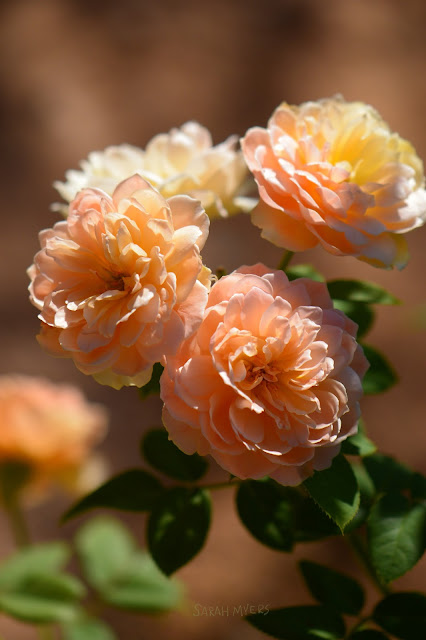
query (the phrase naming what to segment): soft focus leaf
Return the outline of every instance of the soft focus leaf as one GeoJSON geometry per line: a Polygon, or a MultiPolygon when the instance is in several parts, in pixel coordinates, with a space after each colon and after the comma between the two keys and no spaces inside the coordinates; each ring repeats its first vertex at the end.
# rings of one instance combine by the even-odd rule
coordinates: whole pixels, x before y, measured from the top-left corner
{"type": "Polygon", "coordinates": [[[132,469],[124,472],[112,478],[90,494],[84,497],[78,502],[63,516],[63,520],[67,520],[90,509],[103,507],[129,511],[143,512],[151,510],[156,503],[163,492],[163,488],[160,482],[151,474],[141,469],[132,469]]]}
{"type": "Polygon", "coordinates": [[[272,481],[261,481],[249,480],[241,483],[236,496],[237,508],[241,520],[253,536],[262,543],[277,550],[288,552],[292,550],[294,539],[294,531],[295,527],[293,506],[284,494],[282,488],[272,481]]]}
{"type": "Polygon", "coordinates": [[[175,488],[168,491],[158,503],[151,513],[148,522],[148,544],[153,557],[162,571],[168,575],[172,573],[185,564],[200,551],[205,541],[210,524],[210,499],[208,493],[200,489],[175,488]]]}
{"type": "Polygon", "coordinates": [[[351,615],[358,615],[363,607],[364,603],[364,593],[362,587],[353,579],[341,573],[319,564],[305,560],[300,562],[299,565],[304,578],[310,591],[317,601],[334,609],[341,613],[351,615]]]}
{"type": "Polygon", "coordinates": [[[50,597],[39,596],[35,594],[17,593],[2,593],[0,596],[0,610],[9,615],[25,622],[38,624],[71,620],[77,616],[77,608],[73,602],[64,601],[50,597]]]}
{"type": "Polygon", "coordinates": [[[327,285],[331,298],[334,299],[373,304],[378,304],[393,305],[400,304],[400,301],[394,296],[381,287],[371,282],[363,281],[339,279],[327,282],[327,285]]]}
{"type": "Polygon", "coordinates": [[[356,478],[350,465],[343,455],[339,454],[333,461],[332,465],[327,469],[320,472],[315,472],[313,476],[304,481],[304,485],[313,499],[330,517],[340,527],[342,533],[346,525],[350,522],[357,512],[360,504],[360,494],[357,483],[356,478]]]}
{"type": "Polygon", "coordinates": [[[135,541],[126,528],[118,521],[108,518],[98,518],[83,526],[77,535],[76,544],[85,574],[89,582],[98,592],[103,601],[116,607],[142,612],[165,611],[176,607],[181,599],[181,587],[175,582],[170,580],[162,573],[149,555],[138,549],[135,541]]]}
{"type": "Polygon", "coordinates": [[[152,377],[148,383],[142,387],[138,389],[140,397],[144,400],[146,398],[151,395],[159,395],[160,391],[160,379],[163,372],[164,368],[160,363],[155,363],[153,367],[152,377]]]}
{"type": "Polygon", "coordinates": [[[386,631],[402,640],[418,640],[426,638],[426,595],[414,592],[402,592],[400,593],[394,593],[388,596],[377,605],[373,615],[375,622],[386,631]]]}
{"type": "Polygon", "coordinates": [[[361,420],[358,426],[358,432],[354,435],[348,438],[342,443],[341,452],[346,455],[357,455],[363,457],[373,454],[377,449],[376,445],[367,437],[361,420]]]}
{"type": "Polygon", "coordinates": [[[71,554],[71,550],[67,544],[63,542],[51,542],[53,543],[35,545],[31,547],[20,550],[2,563],[0,567],[0,590],[9,590],[13,589],[29,576],[41,573],[53,573],[59,571],[67,562],[71,554]]]}
{"type": "Polygon", "coordinates": [[[75,576],[63,573],[40,573],[27,576],[14,590],[18,593],[29,594],[61,601],[70,601],[82,599],[86,594],[86,588],[75,576]]]}
{"type": "Polygon", "coordinates": [[[101,589],[106,586],[120,574],[124,567],[131,563],[132,557],[137,548],[134,539],[125,527],[118,521],[112,518],[100,517],[91,520],[81,527],[76,537],[76,548],[82,564],[85,575],[89,583],[96,589],[101,589]]]}
{"type": "Polygon", "coordinates": [[[167,578],[160,570],[148,553],[138,552],[132,556],[131,563],[125,566],[122,571],[102,592],[102,597],[104,601],[113,606],[141,613],[150,613],[166,611],[177,608],[182,600],[182,589],[178,582],[167,578]]]}
{"type": "Polygon", "coordinates": [[[365,375],[362,382],[363,390],[366,395],[371,395],[381,393],[389,389],[397,383],[398,379],[396,374],[392,367],[384,356],[375,349],[370,346],[363,344],[362,346],[365,355],[370,364],[370,366],[365,375]]]}
{"type": "Polygon", "coordinates": [[[73,619],[78,613],[77,601],[83,598],[86,593],[85,587],[73,576],[65,574],[35,573],[28,572],[25,576],[21,576],[20,581],[7,589],[3,584],[0,593],[0,610],[18,619],[29,622],[38,623],[53,622],[73,619]]]}
{"type": "Polygon", "coordinates": [[[187,482],[194,482],[200,479],[206,471],[208,466],[206,460],[197,454],[187,455],[178,449],[178,448],[168,437],[167,431],[163,428],[149,431],[143,439],[142,447],[142,451],[145,458],[155,469],[175,479],[187,482]]]}
{"type": "Polygon", "coordinates": [[[84,619],[62,624],[61,626],[64,633],[64,640],[117,640],[117,636],[113,632],[106,624],[98,620],[86,618],[84,619]]]}
{"type": "Polygon", "coordinates": [[[333,303],[335,308],[341,311],[358,325],[357,337],[358,341],[362,337],[366,335],[371,328],[374,322],[375,316],[374,310],[368,304],[361,302],[357,302],[346,300],[334,300],[333,303]]]}
{"type": "Polygon", "coordinates": [[[386,582],[392,581],[404,574],[415,565],[422,555],[425,549],[426,527],[426,504],[411,504],[407,498],[399,494],[386,494],[379,499],[372,509],[368,521],[368,542],[372,563],[378,575],[386,582]]]}
{"type": "Polygon", "coordinates": [[[340,615],[324,606],[294,606],[269,611],[267,615],[260,613],[247,616],[247,621],[261,631],[275,638],[283,640],[338,640],[344,637],[345,631],[345,624],[340,615]]]}
{"type": "Polygon", "coordinates": [[[302,277],[311,279],[317,281],[324,282],[324,277],[310,264],[301,264],[297,265],[293,265],[286,268],[285,272],[289,280],[291,281],[302,277]]]}

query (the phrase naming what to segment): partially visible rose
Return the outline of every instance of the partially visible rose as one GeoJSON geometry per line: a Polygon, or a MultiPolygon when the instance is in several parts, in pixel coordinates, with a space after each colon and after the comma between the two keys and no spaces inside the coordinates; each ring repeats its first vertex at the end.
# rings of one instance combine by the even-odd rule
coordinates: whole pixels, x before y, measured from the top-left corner
{"type": "Polygon", "coordinates": [[[404,267],[408,259],[407,244],[401,235],[425,223],[426,215],[426,198],[422,163],[411,144],[389,129],[387,125],[373,108],[361,102],[347,102],[338,97],[294,106],[283,103],[277,108],[269,121],[267,129],[257,128],[249,129],[241,143],[245,158],[258,184],[260,201],[252,213],[252,222],[262,229],[262,236],[279,246],[295,251],[302,251],[320,244],[333,255],[350,255],[378,267],[404,267]]]}
{"type": "MultiPolygon", "coordinates": [[[[246,166],[241,152],[236,150],[237,136],[232,136],[218,146],[213,146],[211,136],[207,129],[195,122],[187,122],[178,129],[174,128],[169,133],[156,135],[148,144],[145,151],[136,147],[124,144],[107,148],[103,151],[97,151],[90,153],[87,159],[81,162],[81,171],[71,170],[66,172],[66,182],[57,181],[53,184],[62,197],[69,203],[80,189],[90,187],[100,188],[111,195],[119,182],[137,173],[150,182],[166,198],[180,194],[186,194],[199,200],[210,217],[225,217],[239,210],[241,205],[236,199],[248,174],[246,166]]],[[[57,209],[67,215],[67,205],[53,205],[57,209]]]]}
{"type": "Polygon", "coordinates": [[[161,397],[164,402],[163,421],[172,441],[186,453],[210,454],[225,469],[239,478],[259,478],[268,475],[283,485],[298,485],[315,471],[327,468],[339,451],[341,442],[356,431],[360,414],[359,401],[362,394],[361,380],[368,366],[361,348],[355,340],[357,325],[339,311],[334,309],[325,284],[303,278],[290,282],[282,271],[268,270],[263,264],[244,267],[221,279],[212,287],[203,320],[197,332],[182,344],[176,356],[167,358],[167,364],[161,379],[161,397]]]}
{"type": "Polygon", "coordinates": [[[94,376],[97,381],[118,389],[125,385],[142,386],[150,380],[153,364],[176,351],[181,341],[192,333],[201,319],[210,283],[209,270],[203,267],[200,252],[208,235],[209,219],[197,201],[187,196],[176,196],[166,200],[149,184],[138,175],[119,184],[111,197],[101,190],[84,188],[72,202],[67,219],[40,233],[41,248],[29,270],[31,302],[40,310],[41,331],[38,337],[40,344],[55,355],[71,358],[82,372],[94,376]]]}
{"type": "Polygon", "coordinates": [[[28,470],[28,487],[34,494],[41,493],[51,485],[60,484],[75,490],[87,490],[103,479],[102,466],[99,457],[93,454],[92,449],[104,436],[107,424],[107,414],[102,406],[88,402],[77,388],[70,385],[55,384],[45,379],[21,375],[0,376],[0,468],[4,474],[15,465],[19,465],[28,470]],[[94,468],[97,476],[92,478],[94,468]]]}

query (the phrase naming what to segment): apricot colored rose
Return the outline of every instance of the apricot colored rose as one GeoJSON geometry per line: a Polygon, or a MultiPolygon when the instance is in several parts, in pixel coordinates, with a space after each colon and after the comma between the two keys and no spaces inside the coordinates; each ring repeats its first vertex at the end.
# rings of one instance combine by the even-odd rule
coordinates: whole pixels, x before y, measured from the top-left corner
{"type": "Polygon", "coordinates": [[[337,97],[295,106],[282,103],[273,114],[266,129],[256,127],[249,130],[242,141],[242,148],[249,167],[258,183],[260,200],[252,213],[252,222],[262,229],[262,236],[279,246],[295,251],[302,251],[320,244],[330,253],[343,256],[350,255],[378,267],[404,267],[408,259],[406,240],[400,235],[426,222],[426,195],[422,163],[411,144],[392,131],[373,108],[360,102],[347,102],[337,97]]]}
{"type": "MultiPolygon", "coordinates": [[[[62,197],[69,203],[80,189],[88,187],[100,188],[111,195],[119,182],[137,173],[150,182],[166,198],[180,194],[187,194],[200,201],[210,217],[224,217],[239,210],[240,206],[237,196],[248,173],[241,151],[236,151],[237,137],[232,136],[218,146],[213,146],[211,136],[207,129],[195,122],[187,122],[178,129],[174,128],[168,133],[156,135],[148,144],[145,150],[125,144],[109,147],[104,150],[90,153],[88,158],[81,162],[81,171],[70,170],[66,172],[66,182],[55,181],[54,185],[62,197]]],[[[63,205],[53,205],[67,215],[67,207],[63,205]]]]}
{"type": "Polygon", "coordinates": [[[357,326],[341,312],[334,309],[325,284],[303,278],[290,282],[283,272],[270,270],[260,264],[251,267],[243,267],[221,279],[212,287],[203,320],[197,332],[182,344],[175,357],[167,357],[167,364],[161,380],[161,396],[164,402],[163,421],[172,441],[186,453],[210,454],[225,469],[239,478],[260,478],[268,475],[284,485],[297,485],[317,470],[327,468],[339,451],[341,442],[356,431],[360,415],[359,400],[362,394],[361,380],[369,364],[355,338],[357,326]]]}
{"type": "Polygon", "coordinates": [[[175,352],[182,340],[192,333],[201,319],[207,296],[209,270],[203,267],[200,252],[208,234],[209,220],[199,202],[187,196],[176,196],[166,200],[140,176],[135,176],[120,183],[111,197],[101,190],[84,188],[70,205],[70,213],[67,219],[40,233],[41,250],[29,270],[31,302],[40,310],[41,330],[38,340],[42,346],[55,355],[72,358],[77,367],[85,374],[93,375],[98,382],[118,388],[124,385],[142,386],[149,381],[154,363],[175,352]]]}
{"type": "Polygon", "coordinates": [[[106,430],[107,418],[104,408],[98,405],[87,402],[82,393],[71,385],[55,384],[45,379],[20,375],[0,376],[0,468],[4,470],[15,464],[27,466],[29,473],[29,487],[39,490],[53,483],[81,485],[81,476],[87,476],[88,467],[92,471],[94,458],[92,452],[93,446],[102,438],[106,430]]]}

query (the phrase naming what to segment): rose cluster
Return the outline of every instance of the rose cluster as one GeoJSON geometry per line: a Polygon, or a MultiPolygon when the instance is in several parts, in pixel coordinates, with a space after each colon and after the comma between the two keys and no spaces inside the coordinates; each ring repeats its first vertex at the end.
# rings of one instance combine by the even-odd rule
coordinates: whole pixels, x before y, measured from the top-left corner
{"type": "Polygon", "coordinates": [[[143,150],[126,144],[90,154],[78,171],[67,171],[66,182],[54,183],[66,204],[54,205],[66,218],[40,234],[41,248],[29,270],[31,302],[40,310],[40,343],[54,355],[71,358],[82,372],[118,389],[125,385],[143,386],[150,380],[153,365],[159,361],[165,368],[160,382],[164,424],[171,438],[185,453],[211,454],[221,466],[240,478],[258,478],[267,475],[286,485],[298,484],[315,471],[329,466],[342,441],[356,431],[360,413],[361,381],[368,364],[356,340],[357,326],[333,306],[325,284],[302,278],[290,282],[283,272],[259,264],[241,268],[212,285],[211,270],[203,264],[201,252],[208,236],[209,218],[245,211],[251,201],[251,217],[266,239],[293,252],[321,245],[333,255],[354,257],[379,267],[404,267],[408,257],[404,233],[426,222],[426,197],[422,164],[411,144],[392,132],[376,111],[366,104],[335,98],[293,106],[280,104],[265,128],[250,128],[241,141],[242,152],[237,150],[234,136],[214,147],[208,130],[193,121],[154,138],[143,150]]]}

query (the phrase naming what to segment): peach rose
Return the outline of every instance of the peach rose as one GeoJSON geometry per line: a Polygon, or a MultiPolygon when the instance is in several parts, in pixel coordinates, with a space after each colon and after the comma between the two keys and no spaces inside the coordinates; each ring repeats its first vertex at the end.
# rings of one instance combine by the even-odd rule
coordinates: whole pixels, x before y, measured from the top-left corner
{"type": "MultiPolygon", "coordinates": [[[[137,173],[150,182],[166,198],[180,194],[186,194],[200,200],[210,217],[226,216],[237,211],[243,206],[245,200],[235,200],[248,173],[241,151],[236,151],[237,136],[232,136],[218,146],[212,146],[212,140],[208,130],[195,122],[187,122],[178,129],[172,129],[169,133],[156,135],[148,144],[145,150],[125,144],[90,153],[88,159],[81,162],[82,171],[66,171],[66,182],[55,182],[54,186],[66,201],[70,202],[80,189],[88,187],[100,188],[111,195],[119,182],[137,173]]],[[[63,205],[53,205],[67,215],[67,207],[63,205]]]]}
{"type": "Polygon", "coordinates": [[[150,184],[137,175],[120,183],[111,197],[98,189],[83,189],[70,205],[70,214],[67,219],[40,233],[41,250],[29,270],[31,302],[40,310],[41,328],[38,342],[54,355],[71,358],[82,372],[93,376],[99,382],[118,389],[125,385],[142,386],[149,381],[154,363],[175,352],[181,341],[193,332],[201,319],[206,300],[210,273],[202,264],[200,252],[208,234],[209,219],[197,201],[187,196],[175,196],[166,201],[150,184]]]}
{"type": "Polygon", "coordinates": [[[252,267],[243,267],[221,279],[212,287],[203,320],[196,334],[182,344],[176,356],[169,358],[161,380],[161,396],[164,402],[163,421],[173,442],[186,453],[211,454],[221,466],[239,478],[260,478],[267,475],[285,485],[297,485],[317,470],[327,468],[339,451],[341,441],[356,432],[360,411],[361,379],[369,365],[355,339],[357,326],[341,312],[334,309],[325,284],[303,278],[290,282],[283,272],[268,269],[260,264],[252,267]]]}
{"type": "Polygon", "coordinates": [[[253,223],[262,229],[262,236],[279,246],[295,251],[310,249],[319,243],[333,255],[351,255],[378,267],[404,267],[408,259],[406,240],[399,235],[425,223],[426,214],[426,192],[424,188],[423,166],[410,143],[393,133],[373,108],[360,102],[346,102],[340,97],[313,102],[307,102],[298,107],[283,103],[273,114],[266,129],[252,128],[246,134],[242,146],[246,160],[259,186],[260,201],[251,214],[253,223]]]}
{"type": "Polygon", "coordinates": [[[99,405],[88,403],[81,392],[73,386],[53,383],[45,379],[19,375],[0,376],[0,467],[6,469],[8,465],[21,464],[29,470],[29,488],[38,491],[53,483],[71,484],[76,488],[81,488],[82,478],[86,479],[93,466],[98,466],[95,456],[91,455],[92,448],[104,435],[107,422],[106,410],[99,405]]]}

